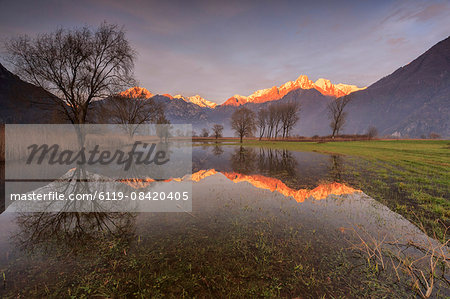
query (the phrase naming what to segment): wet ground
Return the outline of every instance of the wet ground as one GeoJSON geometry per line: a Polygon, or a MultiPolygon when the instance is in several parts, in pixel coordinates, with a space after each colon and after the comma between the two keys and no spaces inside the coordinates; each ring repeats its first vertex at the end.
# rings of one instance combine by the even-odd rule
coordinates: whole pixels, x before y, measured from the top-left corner
{"type": "MultiPolygon", "coordinates": [[[[440,243],[427,237],[422,231],[399,215],[352,186],[345,169],[346,163],[356,163],[344,157],[310,153],[231,146],[193,146],[192,174],[170,182],[155,182],[142,188],[156,188],[160,185],[192,181],[192,212],[150,213],[16,213],[11,209],[0,215],[0,272],[3,276],[3,287],[0,294],[5,297],[83,297],[299,297],[303,298],[334,297],[382,297],[397,298],[414,297],[427,290],[425,280],[419,280],[415,289],[414,270],[410,274],[399,266],[407,257],[411,260],[420,259],[424,256],[422,249],[439,248],[448,258],[448,248],[440,248],[440,243]]],[[[444,297],[449,295],[447,271],[441,272],[438,265],[434,273],[432,297],[444,297]]],[[[425,260],[413,264],[428,277],[429,266],[425,260]]]]}

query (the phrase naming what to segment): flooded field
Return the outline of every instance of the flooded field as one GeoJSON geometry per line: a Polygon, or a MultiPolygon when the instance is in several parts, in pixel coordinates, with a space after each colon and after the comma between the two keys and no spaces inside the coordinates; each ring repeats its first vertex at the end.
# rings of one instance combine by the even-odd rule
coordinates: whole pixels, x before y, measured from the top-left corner
{"type": "Polygon", "coordinates": [[[108,213],[101,211],[90,213],[19,213],[11,205],[0,217],[0,269],[3,279],[0,295],[6,298],[27,297],[92,297],[109,298],[118,297],[268,297],[309,298],[336,297],[405,298],[426,295],[438,298],[449,296],[448,249],[401,216],[365,194],[365,190],[352,184],[352,173],[347,169],[359,161],[344,156],[240,146],[211,144],[194,146],[192,152],[192,174],[169,181],[152,181],[150,185],[124,181],[117,184],[136,189],[153,188],[169,184],[174,187],[186,181],[192,182],[192,212],[185,211],[162,213],[108,213]]]}

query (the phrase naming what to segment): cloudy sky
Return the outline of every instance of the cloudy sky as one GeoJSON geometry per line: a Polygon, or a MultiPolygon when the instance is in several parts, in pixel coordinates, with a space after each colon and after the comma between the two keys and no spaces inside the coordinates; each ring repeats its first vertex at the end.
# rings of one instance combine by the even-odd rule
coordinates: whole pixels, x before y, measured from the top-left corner
{"type": "Polygon", "coordinates": [[[207,1],[126,1],[114,0],[42,1],[0,0],[0,40],[19,34],[33,34],[54,31],[57,27],[98,26],[103,20],[125,26],[128,38],[139,54],[134,72],[141,85],[154,93],[182,94],[188,96],[198,94],[210,100],[220,103],[235,94],[248,95],[258,89],[266,88],[296,79],[300,74],[306,74],[314,81],[319,78],[328,78],[334,83],[355,84],[361,86],[369,85],[403,65],[408,63],[439,41],[450,35],[450,2],[413,0],[405,1],[319,1],[207,1]]]}

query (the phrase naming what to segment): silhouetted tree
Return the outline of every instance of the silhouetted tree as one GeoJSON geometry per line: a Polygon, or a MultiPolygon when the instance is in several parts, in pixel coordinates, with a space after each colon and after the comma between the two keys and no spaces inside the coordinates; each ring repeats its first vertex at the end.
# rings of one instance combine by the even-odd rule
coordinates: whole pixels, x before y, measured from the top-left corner
{"type": "Polygon", "coordinates": [[[203,128],[201,133],[201,137],[208,137],[209,135],[209,130],[205,128],[203,128]]]}
{"type": "Polygon", "coordinates": [[[256,129],[255,116],[254,112],[245,107],[241,107],[243,108],[238,109],[232,114],[231,121],[231,126],[232,128],[240,139],[240,143],[242,143],[243,137],[249,137],[253,135],[253,133],[256,129]]]}
{"type": "Polygon", "coordinates": [[[429,134],[429,138],[432,139],[437,139],[441,138],[441,135],[440,135],[436,133],[433,132],[429,134]]]}
{"type": "Polygon", "coordinates": [[[100,110],[100,119],[104,119],[106,123],[112,123],[122,125],[131,138],[133,136],[140,125],[149,122],[155,122],[161,113],[162,106],[156,103],[151,99],[136,99],[115,95],[102,103],[100,110]]]}
{"type": "Polygon", "coordinates": [[[279,110],[277,105],[275,104],[271,104],[268,109],[268,113],[267,124],[268,128],[267,133],[267,137],[269,138],[273,137],[276,138],[278,134],[280,119],[281,121],[279,110]]]}
{"type": "Polygon", "coordinates": [[[213,133],[214,138],[215,136],[216,141],[217,139],[222,137],[222,133],[224,128],[223,125],[217,124],[215,124],[212,129],[213,133]]]}
{"type": "Polygon", "coordinates": [[[345,96],[334,100],[328,104],[328,109],[329,117],[331,121],[330,126],[332,130],[332,138],[333,138],[337,135],[339,135],[339,131],[342,129],[345,124],[347,116],[347,112],[344,111],[344,110],[346,106],[350,101],[350,97],[349,96],[345,96]]]}
{"type": "Polygon", "coordinates": [[[268,110],[264,109],[260,109],[258,112],[257,123],[259,130],[259,140],[261,140],[264,135],[266,128],[268,120],[267,121],[268,115],[268,110]]]}
{"type": "Polygon", "coordinates": [[[170,131],[171,127],[170,122],[166,117],[164,112],[164,108],[161,106],[157,113],[158,113],[156,117],[156,133],[159,138],[163,141],[167,142],[170,135],[170,131]]]}
{"type": "Polygon", "coordinates": [[[376,127],[372,126],[371,125],[368,129],[367,134],[369,140],[370,140],[378,136],[378,131],[376,127]]]}
{"type": "Polygon", "coordinates": [[[281,121],[282,113],[280,105],[274,104],[270,107],[272,108],[270,112],[271,113],[274,115],[274,138],[276,139],[281,130],[281,126],[280,125],[281,121]]]}
{"type": "Polygon", "coordinates": [[[290,103],[285,103],[279,104],[278,111],[280,115],[281,126],[282,130],[282,137],[285,138],[289,137],[290,132],[295,125],[298,121],[299,117],[297,113],[300,111],[301,107],[299,103],[295,102],[288,102],[290,103]]]}
{"type": "Polygon", "coordinates": [[[266,131],[266,138],[270,138],[272,137],[277,138],[280,133],[283,138],[289,137],[291,131],[299,119],[298,113],[301,109],[301,105],[296,102],[288,102],[286,103],[275,103],[270,105],[267,110],[263,109],[258,112],[258,119],[257,124],[259,128],[260,138],[261,139],[266,131]]]}
{"type": "Polygon", "coordinates": [[[26,80],[54,94],[63,101],[56,101],[61,107],[68,119],[75,124],[85,124],[89,107],[92,101],[110,96],[134,84],[132,72],[134,66],[135,52],[131,47],[126,39],[124,30],[113,24],[102,23],[95,31],[87,27],[71,29],[59,29],[52,33],[40,34],[33,38],[25,35],[11,39],[5,44],[8,55],[7,60],[15,66],[16,73],[26,80]]]}

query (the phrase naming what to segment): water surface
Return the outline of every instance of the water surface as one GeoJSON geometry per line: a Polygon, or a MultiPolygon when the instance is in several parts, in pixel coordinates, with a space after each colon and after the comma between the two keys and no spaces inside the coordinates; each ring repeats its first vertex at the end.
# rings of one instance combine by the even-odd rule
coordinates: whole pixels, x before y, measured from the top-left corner
{"type": "MultiPolygon", "coordinates": [[[[351,248],[360,243],[360,237],[371,237],[389,242],[426,244],[431,240],[407,220],[350,185],[343,170],[348,162],[345,157],[312,153],[233,146],[206,145],[193,147],[192,176],[180,176],[180,180],[153,182],[144,188],[156,188],[161,185],[190,179],[193,184],[192,212],[164,213],[28,213],[6,212],[0,215],[0,272],[6,273],[2,296],[15,297],[19,294],[25,297],[97,295],[101,297],[125,296],[132,297],[147,296],[248,297],[252,296],[317,298],[321,296],[372,297],[384,296],[401,298],[415,295],[405,274],[398,276],[391,270],[381,271],[367,261],[367,257],[351,248]]],[[[433,297],[448,294],[446,284],[437,284],[433,297]]],[[[412,257],[419,252],[409,249],[412,257]]]]}

